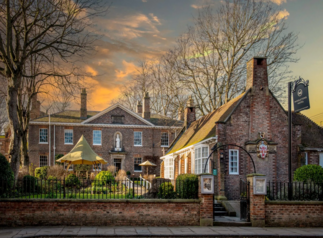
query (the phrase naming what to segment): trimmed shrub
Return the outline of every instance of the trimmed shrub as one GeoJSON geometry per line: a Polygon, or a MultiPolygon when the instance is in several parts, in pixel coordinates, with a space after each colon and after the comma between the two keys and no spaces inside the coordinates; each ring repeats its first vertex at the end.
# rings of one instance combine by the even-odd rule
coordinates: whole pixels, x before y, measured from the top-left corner
{"type": "Polygon", "coordinates": [[[1,153],[0,156],[0,197],[5,196],[7,192],[11,189],[14,183],[14,175],[9,163],[8,162],[6,158],[1,153]]]}
{"type": "Polygon", "coordinates": [[[48,170],[49,168],[49,166],[42,166],[44,167],[39,167],[35,169],[35,177],[39,179],[46,179],[48,170]]]}
{"type": "Polygon", "coordinates": [[[295,171],[294,176],[294,181],[309,182],[319,183],[323,183],[323,169],[321,166],[317,165],[309,164],[311,165],[306,165],[299,168],[295,171]]]}
{"type": "Polygon", "coordinates": [[[115,179],[113,175],[110,171],[102,171],[98,173],[95,177],[94,185],[97,186],[105,186],[107,184],[116,182],[115,181],[115,179]]]}
{"type": "Polygon", "coordinates": [[[27,175],[23,177],[23,191],[28,193],[32,193],[37,191],[37,179],[35,177],[28,175],[27,175]]]}
{"type": "Polygon", "coordinates": [[[169,182],[165,182],[163,183],[159,186],[158,193],[158,198],[168,199],[172,199],[176,197],[176,193],[174,191],[174,186],[169,182]]]}
{"type": "Polygon", "coordinates": [[[80,182],[78,178],[75,174],[69,174],[65,180],[65,186],[69,187],[74,186],[80,185],[80,182]]]}
{"type": "Polygon", "coordinates": [[[178,175],[176,181],[176,192],[178,197],[181,198],[187,199],[192,198],[197,198],[198,194],[198,176],[194,174],[180,174],[182,175],[178,175]]]}
{"type": "Polygon", "coordinates": [[[47,171],[48,180],[51,177],[55,177],[59,180],[63,179],[66,173],[66,171],[63,166],[55,164],[54,166],[50,166],[47,171]]]}

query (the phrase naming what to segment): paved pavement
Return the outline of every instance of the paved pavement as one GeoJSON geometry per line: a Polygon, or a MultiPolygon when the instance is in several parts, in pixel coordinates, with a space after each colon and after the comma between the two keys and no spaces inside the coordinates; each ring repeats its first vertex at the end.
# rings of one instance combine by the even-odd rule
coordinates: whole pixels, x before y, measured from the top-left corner
{"type": "Polygon", "coordinates": [[[101,227],[103,226],[95,227],[68,227],[58,226],[56,227],[26,227],[14,228],[4,227],[0,228],[0,238],[37,237],[106,237],[182,237],[184,236],[189,237],[268,237],[279,237],[283,236],[296,237],[323,237],[323,228],[284,228],[266,227],[262,228],[258,227],[101,227]]]}

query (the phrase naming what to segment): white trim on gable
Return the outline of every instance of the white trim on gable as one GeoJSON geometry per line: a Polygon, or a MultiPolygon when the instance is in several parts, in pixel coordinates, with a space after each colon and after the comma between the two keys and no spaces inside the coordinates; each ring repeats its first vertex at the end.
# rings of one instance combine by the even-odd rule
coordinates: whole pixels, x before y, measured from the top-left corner
{"type": "Polygon", "coordinates": [[[115,104],[109,107],[97,114],[82,122],[81,123],[81,124],[85,124],[90,122],[98,118],[106,113],[107,113],[118,107],[123,110],[130,114],[132,116],[143,122],[148,125],[152,126],[156,126],[155,125],[143,118],[138,115],[134,112],[125,107],[120,104],[115,104]]]}

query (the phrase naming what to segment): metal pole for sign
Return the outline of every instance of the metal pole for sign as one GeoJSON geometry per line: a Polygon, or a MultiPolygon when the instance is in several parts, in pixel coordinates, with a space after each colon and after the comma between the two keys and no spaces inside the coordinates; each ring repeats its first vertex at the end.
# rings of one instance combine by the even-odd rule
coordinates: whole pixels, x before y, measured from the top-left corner
{"type": "Polygon", "coordinates": [[[288,85],[288,175],[289,179],[288,194],[288,199],[291,200],[292,198],[292,181],[291,164],[291,132],[292,134],[291,129],[292,125],[291,124],[292,120],[291,103],[291,96],[292,82],[289,82],[288,85]]]}

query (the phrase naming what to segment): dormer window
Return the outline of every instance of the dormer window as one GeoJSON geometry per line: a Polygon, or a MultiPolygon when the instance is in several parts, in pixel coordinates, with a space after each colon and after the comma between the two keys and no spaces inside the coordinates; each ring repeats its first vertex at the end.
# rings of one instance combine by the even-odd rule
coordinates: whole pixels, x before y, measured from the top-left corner
{"type": "Polygon", "coordinates": [[[116,116],[111,116],[112,118],[112,123],[115,124],[124,124],[124,116],[118,116],[120,115],[116,116]]]}

